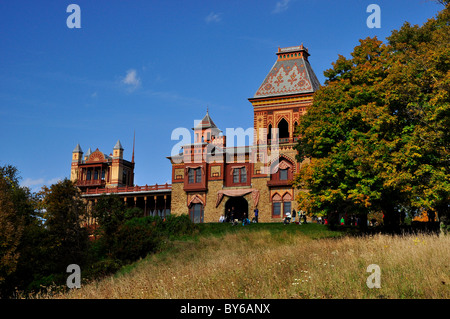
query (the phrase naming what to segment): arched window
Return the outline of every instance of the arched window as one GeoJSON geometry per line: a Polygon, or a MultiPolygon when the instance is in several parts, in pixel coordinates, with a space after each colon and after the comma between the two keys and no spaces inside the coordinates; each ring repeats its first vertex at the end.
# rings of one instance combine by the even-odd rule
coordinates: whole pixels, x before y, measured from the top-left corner
{"type": "Polygon", "coordinates": [[[290,194],[288,193],[286,193],[283,197],[283,213],[285,217],[288,212],[291,212],[292,205],[291,204],[292,198],[290,194]]]}
{"type": "Polygon", "coordinates": [[[281,200],[281,196],[277,193],[272,197],[272,216],[275,217],[281,217],[281,204],[282,204],[281,200]]]}
{"type": "Polygon", "coordinates": [[[272,138],[272,126],[271,123],[268,127],[267,138],[268,143],[272,138]]]}
{"type": "Polygon", "coordinates": [[[283,118],[279,123],[278,125],[279,133],[279,138],[281,139],[285,138],[289,138],[289,125],[287,121],[283,118]]]}

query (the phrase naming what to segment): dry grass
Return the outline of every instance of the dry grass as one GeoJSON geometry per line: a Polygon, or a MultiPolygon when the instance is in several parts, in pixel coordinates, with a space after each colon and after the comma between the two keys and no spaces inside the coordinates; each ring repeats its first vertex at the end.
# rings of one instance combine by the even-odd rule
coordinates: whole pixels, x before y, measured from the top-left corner
{"type": "Polygon", "coordinates": [[[56,296],[58,298],[176,298],[207,298],[218,299],[241,298],[426,298],[450,298],[450,271],[449,267],[450,245],[450,236],[395,236],[379,235],[363,238],[346,237],[338,239],[327,239],[313,240],[302,234],[273,235],[266,231],[257,232],[226,234],[221,237],[207,237],[195,242],[176,242],[176,250],[160,255],[154,255],[140,262],[128,273],[107,278],[101,281],[85,285],[80,289],[56,296]],[[381,288],[369,289],[366,285],[366,279],[370,274],[365,271],[369,264],[378,264],[381,269],[381,288]]]}

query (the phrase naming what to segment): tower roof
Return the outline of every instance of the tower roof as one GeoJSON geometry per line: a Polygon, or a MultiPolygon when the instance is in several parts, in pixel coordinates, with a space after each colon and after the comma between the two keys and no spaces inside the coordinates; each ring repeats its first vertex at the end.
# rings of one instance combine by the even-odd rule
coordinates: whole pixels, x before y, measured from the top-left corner
{"type": "Polygon", "coordinates": [[[123,148],[120,142],[120,141],[119,139],[113,149],[119,149],[123,150],[123,148]]]}
{"type": "Polygon", "coordinates": [[[83,152],[79,144],[80,143],[78,143],[73,151],[73,153],[83,153],[83,152]]]}
{"type": "Polygon", "coordinates": [[[194,130],[201,129],[207,129],[209,128],[218,129],[214,122],[212,120],[209,114],[209,113],[208,109],[207,112],[203,119],[195,126],[194,130]]]}
{"type": "Polygon", "coordinates": [[[310,93],[314,92],[320,88],[320,84],[308,60],[308,49],[303,48],[303,44],[299,46],[283,48],[278,48],[277,56],[278,56],[277,60],[255,94],[253,98],[257,98],[277,96],[305,93],[310,93]]]}

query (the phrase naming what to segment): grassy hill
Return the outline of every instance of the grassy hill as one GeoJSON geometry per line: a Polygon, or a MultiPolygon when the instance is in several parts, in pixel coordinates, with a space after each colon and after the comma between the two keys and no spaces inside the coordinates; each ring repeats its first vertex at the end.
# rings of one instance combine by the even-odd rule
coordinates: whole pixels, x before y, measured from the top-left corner
{"type": "Polygon", "coordinates": [[[246,226],[214,223],[199,225],[199,230],[194,236],[175,239],[167,243],[166,248],[124,268],[116,274],[98,281],[82,285],[81,289],[55,295],[44,294],[39,296],[45,298],[193,298],[229,299],[234,298],[450,298],[450,271],[448,262],[450,255],[450,237],[425,235],[403,236],[378,235],[361,237],[347,235],[343,232],[331,231],[324,225],[312,224],[303,225],[263,224],[253,224],[246,226]],[[381,288],[367,288],[366,281],[370,274],[366,270],[370,264],[378,264],[381,270],[381,288]]]}

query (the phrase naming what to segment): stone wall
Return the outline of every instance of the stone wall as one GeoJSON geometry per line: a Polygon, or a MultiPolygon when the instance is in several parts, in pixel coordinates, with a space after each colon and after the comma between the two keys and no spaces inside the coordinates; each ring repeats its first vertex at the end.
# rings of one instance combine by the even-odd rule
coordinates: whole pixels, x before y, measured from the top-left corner
{"type": "Polygon", "coordinates": [[[204,210],[204,222],[218,222],[220,217],[224,212],[223,200],[220,204],[216,209],[217,192],[222,189],[223,184],[223,180],[217,180],[211,181],[211,179],[208,183],[208,190],[206,194],[206,204],[204,210]]]}
{"type": "Polygon", "coordinates": [[[187,197],[186,193],[183,188],[184,187],[184,183],[172,183],[171,202],[171,214],[178,215],[185,214],[189,214],[189,212],[187,206],[187,197]]]}
{"type": "MultiPolygon", "coordinates": [[[[272,217],[272,209],[270,201],[270,197],[269,190],[267,185],[268,177],[263,177],[259,178],[252,178],[252,187],[259,190],[260,194],[258,206],[259,214],[259,222],[269,222],[276,221],[272,217]]],[[[249,209],[249,213],[250,219],[254,216],[254,211],[255,207],[252,201],[252,205],[249,209]]]]}

